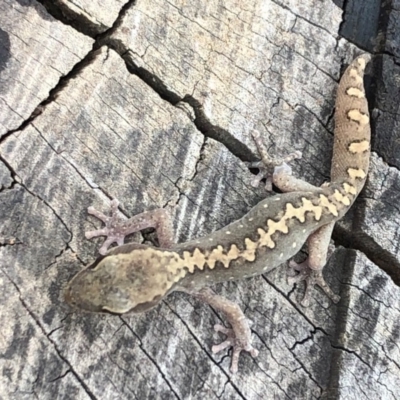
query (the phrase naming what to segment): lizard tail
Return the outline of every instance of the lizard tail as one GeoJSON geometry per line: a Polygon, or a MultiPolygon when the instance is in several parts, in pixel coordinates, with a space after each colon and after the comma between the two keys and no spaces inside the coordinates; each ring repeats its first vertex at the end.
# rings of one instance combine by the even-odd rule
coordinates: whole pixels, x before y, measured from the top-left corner
{"type": "Polygon", "coordinates": [[[331,182],[335,184],[340,184],[346,193],[350,195],[354,199],[364,186],[368,170],[370,154],[370,121],[363,80],[365,67],[372,57],[368,54],[363,54],[355,59],[348,67],[344,73],[340,81],[337,93],[335,116],[335,131],[333,157],[331,171],[331,182]]]}

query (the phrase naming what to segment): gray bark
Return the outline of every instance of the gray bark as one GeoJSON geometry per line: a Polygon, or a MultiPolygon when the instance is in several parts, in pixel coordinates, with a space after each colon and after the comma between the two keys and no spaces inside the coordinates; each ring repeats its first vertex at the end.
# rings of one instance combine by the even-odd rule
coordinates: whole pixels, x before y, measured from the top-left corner
{"type": "MultiPolygon", "coordinates": [[[[92,315],[71,311],[63,301],[62,289],[79,270],[96,258],[100,240],[86,241],[83,232],[99,228],[102,224],[87,214],[88,205],[107,212],[110,199],[119,198],[121,214],[127,216],[158,207],[170,208],[177,242],[211,232],[240,217],[268,193],[251,185],[253,176],[243,162],[257,158],[250,131],[258,129],[273,155],[285,155],[294,150],[302,150],[303,158],[292,163],[295,174],[318,186],[329,179],[335,93],[342,67],[362,51],[338,34],[343,17],[341,9],[332,1],[259,0],[214,2],[158,1],[68,1],[0,0],[0,327],[0,398],[9,399],[294,399],[400,399],[400,230],[398,144],[398,78],[399,57],[383,37],[387,29],[392,41],[398,28],[389,18],[397,10],[386,5],[384,24],[375,50],[385,52],[367,72],[375,79],[369,97],[374,119],[372,160],[368,183],[350,212],[334,231],[336,249],[325,270],[326,279],[343,299],[335,306],[318,290],[309,309],[299,305],[304,287],[291,288],[286,281],[286,265],[257,278],[214,286],[214,290],[239,304],[253,324],[254,346],[261,352],[257,358],[241,355],[238,374],[231,375],[229,351],[214,355],[210,347],[223,339],[211,330],[214,324],[224,322],[222,315],[182,293],[170,294],[156,309],[141,315],[92,315]]],[[[146,242],[153,236],[146,232],[132,239],[146,242]]]]}

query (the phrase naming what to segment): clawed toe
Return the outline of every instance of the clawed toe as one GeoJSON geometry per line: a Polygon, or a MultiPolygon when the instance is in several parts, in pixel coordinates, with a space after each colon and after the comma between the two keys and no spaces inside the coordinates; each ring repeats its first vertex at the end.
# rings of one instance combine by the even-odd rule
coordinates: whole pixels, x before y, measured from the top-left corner
{"type": "Polygon", "coordinates": [[[340,299],[340,296],[336,295],[331,289],[323,277],[322,270],[314,270],[309,267],[307,260],[299,264],[293,261],[289,263],[290,270],[288,272],[288,283],[292,285],[292,284],[302,282],[300,281],[305,281],[306,284],[305,293],[301,303],[302,306],[307,307],[309,306],[311,295],[312,290],[314,286],[318,285],[324,292],[334,303],[338,303],[340,299]],[[297,274],[293,271],[298,271],[298,274],[297,274]]]}
{"type": "Polygon", "coordinates": [[[304,263],[298,263],[292,260],[290,260],[289,263],[288,275],[291,276],[298,276],[301,274],[296,274],[296,272],[300,272],[304,270],[308,266],[303,266],[304,263]]]}
{"type": "Polygon", "coordinates": [[[101,236],[106,236],[106,239],[103,244],[99,249],[99,253],[103,255],[107,253],[109,246],[113,243],[117,243],[117,245],[121,245],[124,243],[124,239],[126,235],[124,231],[124,220],[118,217],[118,210],[119,202],[117,199],[113,199],[110,203],[111,211],[111,216],[107,216],[93,207],[88,207],[88,213],[94,216],[100,220],[105,224],[104,228],[97,230],[89,231],[85,233],[85,238],[90,239],[101,236]]]}
{"type": "Polygon", "coordinates": [[[115,243],[119,246],[123,245],[125,237],[133,233],[135,233],[147,228],[152,228],[156,229],[159,242],[161,247],[166,248],[171,247],[173,242],[172,238],[173,236],[168,214],[166,210],[161,208],[137,214],[128,219],[120,216],[118,209],[119,201],[115,199],[110,202],[111,210],[110,216],[105,215],[93,207],[88,208],[89,213],[102,221],[106,225],[102,229],[86,232],[85,236],[89,239],[100,236],[104,236],[107,238],[99,250],[100,254],[105,255],[110,245],[115,243]]]}
{"type": "Polygon", "coordinates": [[[257,175],[252,179],[251,185],[254,187],[258,187],[260,183],[263,179],[266,179],[265,187],[267,191],[272,191],[273,175],[277,169],[282,168],[289,171],[289,175],[291,173],[291,169],[286,163],[298,158],[302,158],[302,153],[298,151],[291,153],[283,158],[273,158],[269,155],[267,150],[261,139],[261,134],[257,131],[252,131],[251,134],[255,143],[261,159],[261,161],[247,163],[249,168],[257,168],[259,171],[257,175]]]}
{"type": "Polygon", "coordinates": [[[259,352],[251,344],[251,340],[243,340],[237,339],[233,329],[227,328],[218,324],[213,327],[216,332],[220,332],[227,336],[226,340],[217,345],[212,346],[212,352],[215,354],[231,346],[233,350],[231,365],[230,371],[235,374],[238,370],[238,363],[240,354],[242,351],[246,351],[250,353],[254,357],[258,356],[259,352]]]}

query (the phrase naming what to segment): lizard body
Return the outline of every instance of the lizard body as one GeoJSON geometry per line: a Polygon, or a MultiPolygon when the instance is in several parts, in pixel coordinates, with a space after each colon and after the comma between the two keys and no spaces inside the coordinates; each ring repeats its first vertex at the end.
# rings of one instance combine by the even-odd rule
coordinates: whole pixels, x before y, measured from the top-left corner
{"type": "MultiPolygon", "coordinates": [[[[198,239],[175,245],[171,243],[171,236],[165,226],[166,216],[163,210],[143,213],[127,221],[117,221],[115,215],[118,203],[113,201],[113,217],[108,217],[90,207],[89,212],[105,222],[107,228],[87,233],[88,238],[102,235],[109,236],[100,250],[103,254],[114,240],[120,244],[74,277],[66,289],[66,299],[70,304],[89,311],[119,314],[145,311],[155,306],[169,293],[177,290],[191,293],[225,312],[234,332],[222,327],[216,328],[227,335],[228,339],[213,350],[218,351],[229,345],[234,347],[232,370],[237,370],[237,360],[241,350],[246,350],[256,356],[257,352],[251,345],[251,336],[248,326],[236,320],[242,318],[240,309],[204,288],[214,283],[245,278],[268,272],[296,254],[308,239],[309,245],[309,259],[301,264],[291,263],[301,273],[291,280],[307,280],[306,302],[311,285],[318,284],[334,302],[339,301],[322,278],[322,269],[326,262],[328,245],[334,223],[347,212],[364,185],[368,170],[370,147],[370,133],[368,108],[363,85],[363,77],[365,66],[370,59],[369,55],[362,55],[353,61],[342,76],[338,89],[335,118],[335,138],[331,172],[331,183],[318,188],[293,177],[288,166],[274,164],[273,181],[284,193],[267,198],[258,204],[243,217],[222,229],[198,239]],[[149,226],[155,227],[159,235],[161,248],[133,243],[122,245],[125,235],[149,226]]],[[[264,162],[269,164],[258,138],[254,137],[264,162]]]]}

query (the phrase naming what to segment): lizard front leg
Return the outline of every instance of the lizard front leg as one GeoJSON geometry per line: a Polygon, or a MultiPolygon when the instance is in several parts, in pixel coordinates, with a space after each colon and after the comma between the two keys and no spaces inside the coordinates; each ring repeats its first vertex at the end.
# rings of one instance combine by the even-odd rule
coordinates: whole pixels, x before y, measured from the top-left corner
{"type": "Polygon", "coordinates": [[[111,216],[107,216],[97,210],[93,207],[88,207],[88,213],[103,221],[106,226],[102,229],[86,232],[85,235],[87,239],[106,235],[106,239],[100,248],[98,253],[105,255],[110,245],[115,242],[119,246],[124,244],[124,238],[128,235],[147,228],[154,228],[156,229],[160,247],[167,248],[171,247],[173,240],[173,236],[171,224],[168,212],[164,209],[157,209],[141,213],[125,220],[118,217],[118,208],[119,202],[116,198],[111,201],[111,216]]]}
{"type": "Polygon", "coordinates": [[[241,351],[247,351],[254,357],[258,356],[258,351],[252,345],[252,337],[249,322],[238,305],[221,296],[215,294],[208,288],[204,288],[198,292],[190,293],[197,298],[207,303],[212,307],[222,311],[225,315],[232,328],[227,328],[218,324],[214,326],[215,330],[226,335],[227,339],[219,344],[212,347],[213,353],[217,353],[229,347],[233,347],[233,351],[230,371],[235,374],[238,370],[238,362],[241,351]]]}

